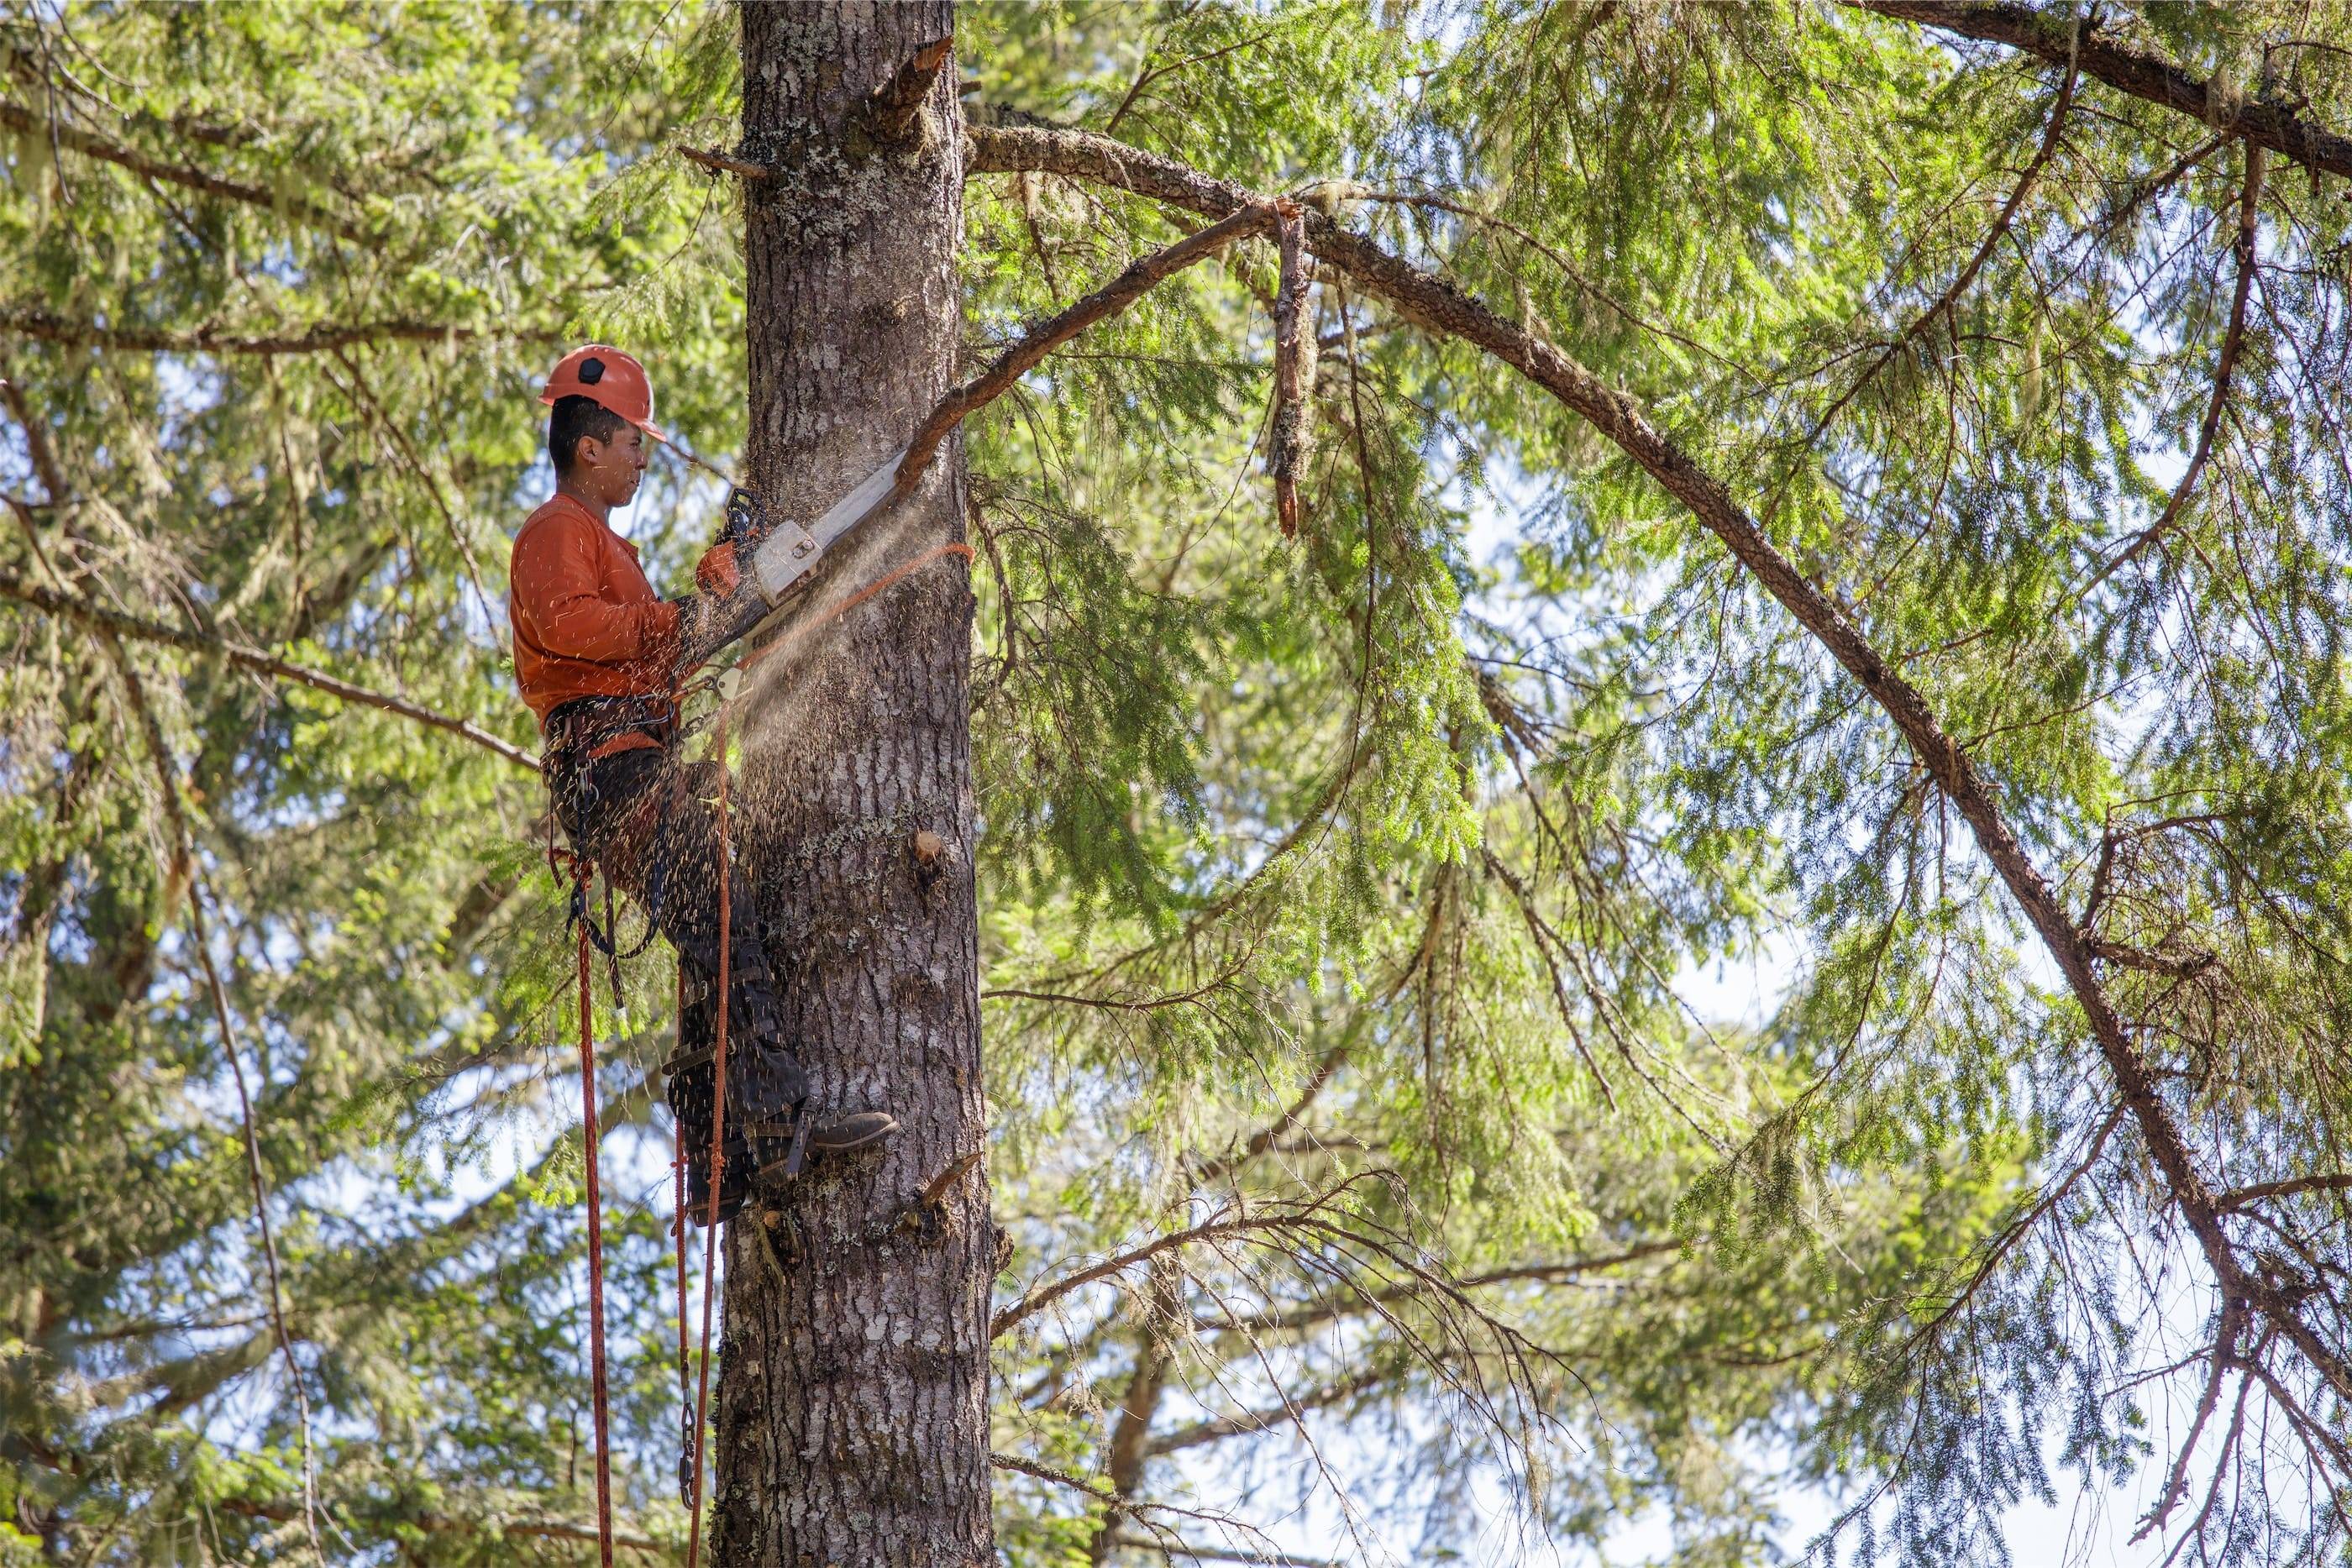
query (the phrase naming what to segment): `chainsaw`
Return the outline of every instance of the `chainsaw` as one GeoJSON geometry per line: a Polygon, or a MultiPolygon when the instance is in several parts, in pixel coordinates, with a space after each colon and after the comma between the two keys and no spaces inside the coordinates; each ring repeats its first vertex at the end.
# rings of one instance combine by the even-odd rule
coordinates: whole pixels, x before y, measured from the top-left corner
{"type": "Polygon", "coordinates": [[[771,518],[758,496],[731,480],[718,542],[734,544],[740,559],[749,559],[748,581],[759,589],[758,599],[740,591],[718,612],[692,654],[697,661],[764,628],[779,617],[785,601],[816,566],[828,548],[877,511],[892,496],[907,449],[898,449],[805,528],[792,518],[771,518]]]}

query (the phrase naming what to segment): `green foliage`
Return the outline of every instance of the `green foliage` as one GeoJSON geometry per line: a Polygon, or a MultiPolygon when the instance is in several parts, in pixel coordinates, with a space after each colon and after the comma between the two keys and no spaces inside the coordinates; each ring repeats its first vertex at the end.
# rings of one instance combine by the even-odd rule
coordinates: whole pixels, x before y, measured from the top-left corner
{"type": "MultiPolygon", "coordinates": [[[[1000,1544],[1011,1563],[1080,1563],[1204,1522],[1152,1505],[1316,1496],[1339,1536],[1475,1551],[1498,1477],[1541,1535],[1589,1547],[1647,1508],[1665,1511],[1682,1563],[1769,1561],[1790,1477],[1847,1489],[1859,1550],[1921,1563],[1999,1560],[2003,1505],[2158,1458],[2158,1365],[2211,1346],[2178,1277],[2188,1248],[2063,986],[1911,750],[1826,653],[1646,476],[1519,377],[1318,274],[1306,526],[1283,539],[1264,482],[1276,259],[1249,241],[1086,333],[972,422],[976,757],[994,1212],[1016,1241],[1003,1294],[1187,1227],[1203,1235],[1027,1320],[998,1343],[994,1447],[1138,1500],[1127,1513],[1024,1471],[999,1475],[1000,1544]],[[1785,974],[1765,1018],[1692,1006],[1695,977],[1756,964],[1785,974]]],[[[2352,218],[2341,184],[2273,160],[2233,392],[2199,483],[2144,547],[2203,427],[2229,316],[2245,153],[2173,111],[2014,57],[1851,12],[1775,5],[973,5],[957,37],[973,118],[1097,129],[1262,191],[1296,192],[1576,356],[1737,493],[1793,562],[1927,697],[2071,909],[2118,952],[2103,977],[2220,1184],[2340,1168],[2347,1001],[2345,299],[2352,218]]],[[[572,974],[535,779],[442,729],[9,602],[0,758],[0,1561],[302,1556],[306,1441],[330,1556],[450,1564],[586,1554],[587,1474],[572,974]],[[188,922],[204,897],[248,1075],[308,1425],[271,1332],[232,1072],[188,922]]],[[[735,140],[734,13],[720,5],[41,7],[0,21],[0,100],[44,125],[0,146],[0,484],[14,515],[0,572],[300,664],[531,745],[501,643],[504,538],[542,491],[536,380],[567,340],[611,338],[654,363],[664,423],[722,461],[743,439],[743,280],[733,183],[675,154],[735,140]]],[[[644,1082],[669,1029],[663,965],[648,954],[605,1013],[609,1300],[626,1528],[679,1538],[666,1155],[644,1082]]],[[[1115,188],[1021,175],[969,183],[961,271],[971,360],[1179,234],[1180,217],[1115,188]]],[[[2340,7],[2148,5],[2113,13],[2113,37],[2340,120],[2352,35],[2340,7]]],[[[2326,1561],[2342,1524],[2283,1479],[2276,1496],[2186,1527],[2209,1556],[2326,1561]]],[[[709,489],[658,467],[633,528],[656,574],[678,575],[709,528],[709,489]]],[[[2342,1275],[2343,1213],[2307,1197],[2278,1218],[2280,1248],[2342,1275]]],[[[2314,1427],[2343,1442],[2344,1407],[2297,1385],[2314,1427]]]]}

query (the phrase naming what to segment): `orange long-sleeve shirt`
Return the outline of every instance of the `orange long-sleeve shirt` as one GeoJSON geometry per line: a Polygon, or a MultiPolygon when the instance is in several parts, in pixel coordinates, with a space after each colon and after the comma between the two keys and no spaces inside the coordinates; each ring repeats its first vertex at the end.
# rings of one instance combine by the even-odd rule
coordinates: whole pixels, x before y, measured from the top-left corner
{"type": "Polygon", "coordinates": [[[553,708],[578,696],[660,695],[667,692],[677,634],[678,607],[656,595],[641,570],[638,550],[573,498],[559,494],[533,512],[516,538],[511,557],[509,610],[516,672],[524,699],[543,724],[553,708]]]}

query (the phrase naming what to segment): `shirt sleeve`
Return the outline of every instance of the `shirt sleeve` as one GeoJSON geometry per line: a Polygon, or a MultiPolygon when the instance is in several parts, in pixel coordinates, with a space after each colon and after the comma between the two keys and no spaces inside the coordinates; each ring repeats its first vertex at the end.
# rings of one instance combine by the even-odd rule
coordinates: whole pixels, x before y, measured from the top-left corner
{"type": "Polygon", "coordinates": [[[674,642],[679,612],[677,604],[657,599],[636,604],[617,604],[600,592],[597,544],[579,519],[558,515],[528,531],[516,546],[511,570],[513,591],[534,641],[550,654],[605,664],[625,664],[655,655],[674,642]]]}

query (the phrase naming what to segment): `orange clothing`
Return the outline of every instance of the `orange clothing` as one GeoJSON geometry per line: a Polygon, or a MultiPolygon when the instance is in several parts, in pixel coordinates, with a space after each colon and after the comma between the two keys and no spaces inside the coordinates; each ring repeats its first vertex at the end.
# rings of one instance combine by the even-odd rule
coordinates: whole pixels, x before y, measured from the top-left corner
{"type": "MultiPolygon", "coordinates": [[[[656,594],[639,565],[639,551],[575,499],[560,494],[535,510],[516,537],[511,558],[509,603],[515,668],[524,699],[544,726],[550,712],[562,704],[583,696],[660,696],[667,694],[677,651],[679,609],[656,594]]],[[[632,743],[653,746],[651,737],[636,737],[632,743]]]]}

